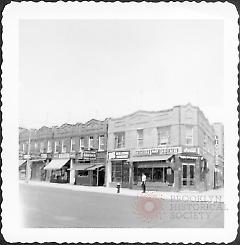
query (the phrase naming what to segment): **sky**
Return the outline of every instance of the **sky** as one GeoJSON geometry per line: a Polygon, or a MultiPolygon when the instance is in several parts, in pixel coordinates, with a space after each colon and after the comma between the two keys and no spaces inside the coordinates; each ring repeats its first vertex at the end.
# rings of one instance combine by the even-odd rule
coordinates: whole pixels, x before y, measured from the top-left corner
{"type": "Polygon", "coordinates": [[[199,106],[211,123],[217,121],[223,121],[223,34],[223,22],[215,20],[82,20],[21,20],[19,26],[19,127],[38,128],[45,126],[59,126],[65,123],[86,122],[93,118],[103,120],[110,117],[115,118],[130,114],[138,110],[146,110],[157,111],[171,108],[176,105],[183,105],[190,103],[195,106],[199,106]]]}

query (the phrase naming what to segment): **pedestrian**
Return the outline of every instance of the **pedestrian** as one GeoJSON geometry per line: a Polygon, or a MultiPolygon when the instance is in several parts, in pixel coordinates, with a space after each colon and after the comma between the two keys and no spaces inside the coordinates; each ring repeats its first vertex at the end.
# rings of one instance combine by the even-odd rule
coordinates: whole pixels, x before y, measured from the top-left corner
{"type": "Polygon", "coordinates": [[[142,188],[144,194],[146,190],[146,176],[143,172],[142,175],[142,188]]]}

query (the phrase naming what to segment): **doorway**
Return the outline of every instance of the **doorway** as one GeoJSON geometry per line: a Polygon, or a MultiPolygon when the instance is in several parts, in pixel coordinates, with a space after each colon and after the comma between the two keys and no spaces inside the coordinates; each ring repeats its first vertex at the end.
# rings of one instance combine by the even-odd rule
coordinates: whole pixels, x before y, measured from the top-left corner
{"type": "Polygon", "coordinates": [[[182,163],[182,187],[185,188],[194,188],[196,183],[195,182],[195,164],[191,163],[182,163]]]}

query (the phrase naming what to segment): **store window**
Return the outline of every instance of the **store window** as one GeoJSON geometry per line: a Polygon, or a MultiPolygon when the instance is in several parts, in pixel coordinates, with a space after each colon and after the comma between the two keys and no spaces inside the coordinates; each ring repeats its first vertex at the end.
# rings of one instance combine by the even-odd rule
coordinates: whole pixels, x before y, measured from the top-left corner
{"type": "Polygon", "coordinates": [[[82,137],[80,138],[79,147],[80,152],[83,148],[84,150],[84,137],[82,137]]]}
{"type": "Polygon", "coordinates": [[[105,138],[104,135],[100,135],[99,138],[99,151],[104,151],[104,146],[105,146],[104,142],[105,138]]]}
{"type": "Polygon", "coordinates": [[[38,143],[36,142],[35,141],[34,146],[35,151],[37,151],[38,147],[38,143]]]}
{"type": "Polygon", "coordinates": [[[82,170],[78,170],[78,177],[88,177],[88,171],[82,170]]]}
{"type": "Polygon", "coordinates": [[[143,147],[143,129],[139,129],[141,130],[137,130],[137,146],[138,148],[143,147]]]}
{"type": "Polygon", "coordinates": [[[162,146],[170,144],[170,127],[159,127],[158,129],[157,127],[158,135],[158,146],[162,146]]]}
{"type": "Polygon", "coordinates": [[[193,144],[193,127],[191,126],[186,126],[186,145],[192,146],[193,144]]]}
{"type": "Polygon", "coordinates": [[[89,138],[89,149],[93,149],[94,147],[94,138],[95,137],[91,136],[89,138]]]}
{"type": "Polygon", "coordinates": [[[48,141],[47,146],[47,151],[48,153],[52,152],[52,148],[51,141],[48,141]]]}
{"type": "Polygon", "coordinates": [[[126,147],[125,146],[125,132],[119,132],[114,134],[115,138],[115,149],[122,148],[126,147]]]}
{"type": "Polygon", "coordinates": [[[71,146],[70,150],[71,148],[71,152],[75,152],[76,148],[76,142],[75,138],[71,138],[70,145],[71,143],[70,147],[71,146]]]}
{"type": "Polygon", "coordinates": [[[122,175],[123,167],[122,162],[112,162],[112,182],[122,182],[122,175]]]}

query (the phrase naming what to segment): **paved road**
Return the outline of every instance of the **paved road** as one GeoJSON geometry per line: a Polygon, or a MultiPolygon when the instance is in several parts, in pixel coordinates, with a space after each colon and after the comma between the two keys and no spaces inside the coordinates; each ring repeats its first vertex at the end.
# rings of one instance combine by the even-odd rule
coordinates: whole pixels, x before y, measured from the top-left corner
{"type": "Polygon", "coordinates": [[[161,228],[201,227],[223,227],[224,223],[223,203],[218,203],[212,204],[206,203],[175,201],[158,199],[148,195],[136,197],[122,196],[98,193],[76,191],[49,187],[37,186],[33,186],[25,184],[20,184],[20,193],[23,222],[24,227],[52,227],[56,228],[61,227],[71,228],[88,227],[96,228],[99,227],[112,228],[121,227],[125,228],[130,227],[157,227],[161,228]]]}

